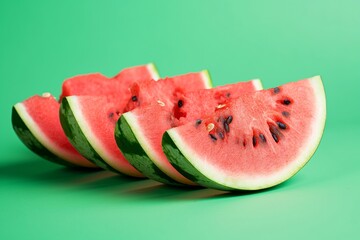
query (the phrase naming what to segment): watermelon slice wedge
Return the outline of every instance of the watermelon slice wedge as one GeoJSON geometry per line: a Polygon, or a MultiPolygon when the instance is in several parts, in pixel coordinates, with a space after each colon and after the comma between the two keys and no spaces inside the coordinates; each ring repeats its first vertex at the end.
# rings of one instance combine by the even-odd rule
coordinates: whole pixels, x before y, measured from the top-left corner
{"type": "Polygon", "coordinates": [[[164,132],[172,127],[184,124],[190,121],[194,121],[201,116],[212,113],[216,107],[225,102],[230,98],[238,97],[242,94],[263,89],[260,80],[252,80],[252,81],[223,86],[211,89],[206,89],[175,95],[169,92],[167,97],[172,99],[165,105],[153,104],[139,107],[122,115],[116,125],[115,136],[118,146],[131,164],[143,174],[149,178],[166,184],[177,185],[181,184],[192,185],[196,184],[181,174],[170,164],[162,150],[162,136],[164,132]],[[156,120],[148,121],[155,116],[156,120]],[[205,104],[198,105],[201,102],[205,104]]]}
{"type": "MultiPolygon", "coordinates": [[[[14,131],[23,143],[32,151],[42,157],[50,161],[58,163],[67,166],[90,167],[98,167],[80,155],[70,143],[67,139],[65,134],[60,124],[59,115],[60,104],[56,100],[50,93],[46,93],[41,96],[36,95],[24,101],[14,105],[12,111],[12,123],[14,131]]],[[[158,74],[153,64],[144,65],[128,68],[123,70],[113,78],[108,78],[100,73],[81,75],[65,80],[63,86],[63,91],[60,98],[69,95],[97,95],[107,93],[114,85],[120,82],[126,82],[130,84],[131,81],[137,81],[140,79],[149,79],[158,78],[158,74]]]]}
{"type": "Polygon", "coordinates": [[[67,139],[61,127],[59,120],[59,109],[60,105],[53,96],[48,93],[46,93],[41,96],[34,96],[22,102],[15,105],[12,110],[12,124],[15,132],[23,143],[31,150],[45,159],[66,166],[96,167],[96,166],[84,158],[75,150],[67,139]]]}
{"type": "Polygon", "coordinates": [[[60,110],[60,120],[66,135],[75,148],[85,157],[99,166],[105,169],[131,176],[138,177],[144,176],[130,164],[125,158],[115,143],[114,132],[116,122],[125,109],[130,109],[140,105],[145,105],[150,101],[155,101],[162,104],[168,104],[168,102],[162,98],[153,98],[154,92],[162,91],[162,94],[166,95],[170,92],[193,90],[210,87],[210,81],[206,71],[197,73],[191,73],[179,76],[156,81],[152,81],[138,82],[133,84],[130,91],[125,94],[119,94],[118,89],[110,95],[100,97],[84,96],[70,96],[63,99],[60,110]]]}
{"type": "Polygon", "coordinates": [[[271,89],[244,95],[237,99],[229,102],[219,111],[210,116],[204,116],[200,124],[193,122],[167,130],[163,137],[163,148],[164,152],[173,166],[186,177],[199,184],[207,187],[224,190],[256,190],[271,187],[287,180],[301,169],[309,160],[315,151],[321,139],[325,124],[326,114],[326,102],[324,89],[320,76],[310,78],[271,89]]]}

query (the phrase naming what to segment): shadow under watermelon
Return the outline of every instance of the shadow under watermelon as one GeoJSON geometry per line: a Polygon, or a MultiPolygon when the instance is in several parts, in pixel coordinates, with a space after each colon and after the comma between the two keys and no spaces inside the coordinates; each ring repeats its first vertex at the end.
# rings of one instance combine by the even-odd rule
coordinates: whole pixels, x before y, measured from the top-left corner
{"type": "Polygon", "coordinates": [[[139,185],[135,188],[130,188],[127,190],[122,188],[114,194],[123,197],[127,197],[139,200],[146,200],[158,202],[175,201],[188,201],[205,200],[226,198],[243,197],[258,194],[267,193],[273,191],[279,190],[287,187],[291,188],[291,185],[297,181],[297,176],[287,181],[271,188],[254,191],[239,191],[231,192],[223,191],[200,187],[176,187],[163,184],[153,181],[149,180],[150,182],[146,185],[139,185]]]}
{"type": "Polygon", "coordinates": [[[74,191],[84,191],[105,194],[112,198],[115,197],[128,198],[140,200],[159,201],[188,201],[227,198],[246,196],[276,190],[284,187],[296,181],[297,176],[275,187],[258,191],[243,191],[229,192],[216,190],[200,187],[176,187],[163,184],[147,179],[141,179],[119,175],[108,171],[78,168],[68,168],[49,163],[40,159],[35,159],[29,160],[24,160],[0,165],[0,178],[4,179],[21,181],[25,184],[33,184],[58,187],[68,189],[74,191]]]}

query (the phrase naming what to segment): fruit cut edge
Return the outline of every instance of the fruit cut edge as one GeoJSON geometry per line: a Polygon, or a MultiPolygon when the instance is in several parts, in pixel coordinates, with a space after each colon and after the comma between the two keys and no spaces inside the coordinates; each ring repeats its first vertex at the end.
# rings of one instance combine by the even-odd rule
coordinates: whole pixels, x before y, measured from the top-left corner
{"type": "MultiPolygon", "coordinates": [[[[191,169],[194,176],[199,175],[199,177],[194,180],[207,186],[212,187],[215,182],[215,188],[223,189],[256,190],[271,187],[280,183],[288,179],[301,169],[308,161],[316,150],[319,144],[325,127],[326,113],[326,99],[323,85],[320,76],[316,76],[309,79],[314,90],[314,94],[316,97],[316,101],[315,105],[317,108],[314,124],[312,126],[312,136],[308,138],[308,142],[299,151],[300,154],[287,167],[265,179],[260,177],[246,181],[241,181],[225,176],[221,176],[218,169],[208,165],[204,166],[200,162],[195,160],[201,158],[194,150],[183,141],[180,135],[176,132],[176,128],[171,129],[166,132],[167,136],[163,136],[163,147],[166,154],[174,154],[177,156],[181,157],[181,161],[185,161],[184,165],[191,169]],[[194,162],[190,159],[195,159],[194,162]]],[[[179,170],[182,168],[176,165],[179,163],[174,162],[169,158],[174,166],[179,170]]],[[[189,174],[185,175],[188,177],[189,174]]]]}

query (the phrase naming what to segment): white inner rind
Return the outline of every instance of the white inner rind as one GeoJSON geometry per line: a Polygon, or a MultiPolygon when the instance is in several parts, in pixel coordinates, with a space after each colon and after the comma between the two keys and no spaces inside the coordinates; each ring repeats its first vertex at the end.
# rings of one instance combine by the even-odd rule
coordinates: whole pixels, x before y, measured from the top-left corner
{"type": "MultiPolygon", "coordinates": [[[[106,151],[106,147],[93,132],[90,126],[81,111],[81,106],[78,101],[76,96],[71,96],[66,98],[73,114],[82,132],[91,146],[102,159],[113,168],[121,172],[135,176],[141,176],[141,174],[136,170],[128,163],[121,160],[115,155],[111,154],[110,152],[106,151]]],[[[119,156],[121,153],[119,149],[119,156]]]]}
{"type": "Polygon", "coordinates": [[[128,112],[122,115],[122,116],[128,123],[135,137],[141,146],[142,148],[148,156],[157,167],[166,174],[173,179],[181,183],[189,185],[194,185],[194,183],[183,176],[173,167],[169,164],[167,164],[161,161],[157,161],[157,159],[162,159],[163,157],[156,154],[156,152],[151,149],[150,145],[152,144],[147,141],[148,138],[143,134],[141,125],[139,124],[137,120],[137,116],[135,115],[131,112],[128,112]]]}
{"type": "Polygon", "coordinates": [[[212,87],[212,83],[210,75],[208,70],[203,70],[202,72],[201,70],[201,75],[204,82],[205,89],[211,89],[212,87]]]}
{"type": "Polygon", "coordinates": [[[255,90],[263,90],[263,86],[261,80],[259,79],[255,79],[251,80],[251,81],[253,85],[255,90]]]}
{"type": "Polygon", "coordinates": [[[310,132],[314,134],[309,135],[307,141],[305,141],[301,149],[297,152],[301,153],[294,158],[296,159],[289,159],[290,164],[276,172],[269,173],[269,175],[248,176],[244,175],[234,177],[230,177],[213,166],[205,163],[208,162],[203,157],[198,155],[196,151],[190,146],[186,144],[186,139],[183,139],[177,132],[177,128],[174,128],[167,131],[169,135],[182,153],[194,167],[206,177],[215,182],[224,186],[236,189],[253,190],[267,188],[278,184],[288,179],[301,169],[309,160],[315,151],[321,139],[325,125],[326,113],[326,102],[324,88],[320,76],[315,76],[315,77],[308,79],[314,91],[315,100],[314,105],[316,110],[315,111],[314,121],[312,123],[310,132]]]}
{"type": "Polygon", "coordinates": [[[152,79],[156,81],[160,78],[159,74],[154,64],[152,63],[150,63],[146,65],[147,68],[150,73],[152,79]]]}
{"type": "Polygon", "coordinates": [[[95,166],[79,154],[74,154],[61,148],[50,138],[45,134],[27,111],[25,105],[22,103],[17,103],[14,107],[24,123],[30,131],[33,136],[47,149],[56,156],[76,165],[86,166],[84,167],[95,166]]]}

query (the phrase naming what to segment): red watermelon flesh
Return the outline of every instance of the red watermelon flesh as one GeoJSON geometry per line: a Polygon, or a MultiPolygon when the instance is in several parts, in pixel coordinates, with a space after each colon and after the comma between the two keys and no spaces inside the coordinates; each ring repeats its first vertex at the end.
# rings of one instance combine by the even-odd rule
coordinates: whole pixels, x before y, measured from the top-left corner
{"type": "MultiPolygon", "coordinates": [[[[64,98],[62,105],[61,122],[66,134],[71,142],[79,152],[98,165],[104,168],[122,173],[128,175],[138,177],[142,176],[125,158],[117,146],[114,137],[115,123],[124,110],[129,108],[129,102],[143,105],[147,105],[153,102],[167,104],[172,100],[168,98],[177,92],[193,91],[202,88],[209,87],[208,79],[203,77],[203,72],[191,73],[175,77],[154,81],[149,81],[134,83],[132,88],[132,92],[128,91],[127,99],[114,93],[116,97],[100,97],[72,96],[64,98]],[[138,90],[135,101],[133,89],[135,85],[138,90]],[[92,147],[91,153],[84,145],[92,147]],[[156,93],[161,96],[155,97],[156,93]]],[[[130,107],[136,107],[134,104],[130,107]]]]}
{"type": "MultiPolygon", "coordinates": [[[[67,139],[61,126],[59,119],[59,114],[60,104],[47,92],[43,97],[35,96],[15,105],[13,109],[12,119],[13,127],[18,136],[30,149],[39,155],[49,160],[65,165],[88,167],[96,167],[95,165],[84,158],[73,148],[67,139]]],[[[121,84],[130,84],[141,79],[147,81],[158,76],[153,64],[146,65],[129,68],[123,70],[113,78],[108,78],[98,73],[81,75],[68,79],[64,81],[63,92],[60,98],[69,94],[80,95],[94,95],[105,94],[113,90],[110,85],[114,85],[119,90],[120,94],[115,97],[122,98],[126,95],[127,86],[121,84]]]]}
{"type": "Polygon", "coordinates": [[[148,64],[124,69],[115,76],[111,78],[109,78],[99,73],[83,75],[76,76],[65,80],[62,86],[62,92],[60,97],[60,101],[64,97],[68,96],[77,95],[105,96],[112,95],[112,96],[119,95],[127,95],[128,89],[133,83],[138,82],[149,80],[157,80],[159,76],[155,67],[153,64],[148,64]]]}
{"type": "Polygon", "coordinates": [[[244,95],[237,99],[229,102],[212,116],[202,118],[200,124],[193,122],[168,130],[163,136],[163,149],[168,158],[175,168],[195,182],[208,187],[227,190],[236,189],[255,190],[270,187],[280,183],[292,176],[304,166],[316,149],[320,141],[325,124],[326,112],[325,94],[320,77],[315,77],[270,89],[244,95]]]}
{"type": "Polygon", "coordinates": [[[204,116],[213,114],[215,110],[216,111],[223,108],[228,101],[232,99],[237,98],[245,94],[254,92],[263,89],[260,80],[257,79],[245,82],[241,82],[234,84],[229,84],[224,86],[220,86],[210,90],[200,90],[195,92],[191,92],[187,93],[182,96],[179,96],[177,103],[173,109],[173,117],[172,127],[179,126],[204,116]]]}
{"type": "Polygon", "coordinates": [[[130,111],[141,106],[145,106],[153,103],[166,106],[172,106],[174,102],[176,102],[179,96],[183,95],[186,92],[202,89],[201,88],[211,88],[211,80],[208,71],[205,70],[197,73],[192,73],[176,76],[178,77],[165,78],[160,80],[156,82],[141,82],[133,84],[130,89],[132,97],[128,101],[126,108],[125,107],[124,112],[130,111]],[[201,86],[200,88],[198,83],[201,79],[201,86]]]}
{"type": "Polygon", "coordinates": [[[137,104],[141,106],[123,115],[117,126],[116,135],[118,145],[125,155],[128,161],[146,176],[158,181],[169,184],[173,184],[172,179],[179,183],[194,185],[194,183],[183,176],[170,164],[162,150],[162,136],[164,132],[172,127],[181,125],[191,121],[197,120],[200,116],[212,114],[218,106],[224,103],[231,98],[235,98],[243,94],[263,89],[259,80],[254,80],[246,82],[242,82],[210,89],[199,90],[192,92],[179,91],[172,95],[168,96],[157,96],[154,98],[153,94],[158,95],[159,90],[155,89],[147,88],[147,95],[143,96],[137,92],[132,93],[135,96],[140,96],[137,101],[129,103],[133,106],[137,104]],[[147,105],[142,103],[143,97],[147,99],[154,99],[153,104],[147,105]],[[127,133],[128,126],[131,130],[131,134],[127,133]],[[154,101],[160,99],[163,104],[154,101]],[[142,159],[137,156],[142,154],[142,159]],[[164,176],[161,172],[162,172],[169,177],[164,176]]]}

